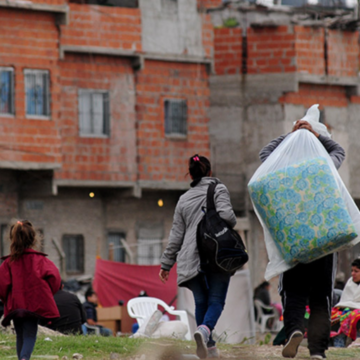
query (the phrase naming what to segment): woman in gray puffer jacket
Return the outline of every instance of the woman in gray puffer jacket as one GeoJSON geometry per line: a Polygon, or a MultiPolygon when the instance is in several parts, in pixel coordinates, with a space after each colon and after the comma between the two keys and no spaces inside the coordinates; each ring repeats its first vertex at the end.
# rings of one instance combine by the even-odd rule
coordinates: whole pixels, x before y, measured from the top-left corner
{"type": "MultiPolygon", "coordinates": [[[[230,279],[230,274],[217,273],[200,270],[200,259],[197,247],[196,237],[197,227],[204,214],[202,209],[206,204],[207,189],[210,183],[218,180],[211,177],[211,164],[207,158],[196,154],[189,159],[189,172],[192,179],[191,188],[180,197],[176,207],[168,244],[162,256],[161,261],[160,280],[165,283],[168,278],[170,269],[177,261],[178,285],[187,287],[193,292],[195,303],[195,316],[198,327],[194,335],[197,346],[197,355],[201,358],[215,358],[219,357],[218,351],[212,338],[211,334],[222,312],[224,305],[230,279]]],[[[230,226],[234,227],[236,223],[236,218],[231,205],[229,193],[225,185],[221,184],[216,185],[214,198],[216,208],[221,218],[225,220],[230,226]]]]}

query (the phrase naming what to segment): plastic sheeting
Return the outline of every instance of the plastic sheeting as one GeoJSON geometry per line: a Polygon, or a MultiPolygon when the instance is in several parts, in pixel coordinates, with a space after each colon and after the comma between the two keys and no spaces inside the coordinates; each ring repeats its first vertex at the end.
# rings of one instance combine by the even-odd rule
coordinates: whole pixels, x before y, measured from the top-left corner
{"type": "MultiPolygon", "coordinates": [[[[170,273],[169,279],[167,283],[163,284],[160,280],[158,275],[160,270],[160,265],[135,265],[98,259],[97,258],[93,284],[94,290],[97,292],[100,304],[104,307],[118,306],[119,300],[123,300],[126,304],[130,299],[138,296],[141,290],[145,290],[148,296],[158,298],[169,304],[174,299],[177,294],[176,273],[176,267],[174,267],[170,273]]],[[[176,308],[176,300],[172,303],[176,308]]]]}
{"type": "Polygon", "coordinates": [[[248,185],[255,211],[264,229],[264,235],[269,261],[265,275],[266,281],[294,266],[299,262],[306,263],[331,253],[354,245],[360,241],[357,236],[360,232],[360,213],[339,175],[332,160],[322,144],[310,131],[300,129],[288,135],[257,170],[251,179],[248,185]]]}
{"type": "MultiPolygon", "coordinates": [[[[177,302],[172,303],[176,309],[182,310],[186,310],[189,316],[189,320],[192,334],[195,330],[196,326],[194,315],[195,309],[193,297],[191,291],[185,288],[178,288],[176,282],[176,266],[171,271],[167,284],[162,284],[158,276],[160,265],[142,266],[97,259],[96,264],[93,286],[99,297],[100,304],[105,307],[116,306],[119,300],[124,300],[126,304],[132,298],[138,296],[141,290],[145,290],[149,296],[161,299],[168,304],[178,295],[177,302]]],[[[245,338],[250,339],[249,343],[254,342],[255,336],[255,331],[254,314],[252,297],[253,297],[250,279],[249,270],[239,270],[231,279],[225,306],[224,310],[215,328],[216,337],[220,337],[220,341],[228,343],[237,343],[242,342],[245,338]]]]}

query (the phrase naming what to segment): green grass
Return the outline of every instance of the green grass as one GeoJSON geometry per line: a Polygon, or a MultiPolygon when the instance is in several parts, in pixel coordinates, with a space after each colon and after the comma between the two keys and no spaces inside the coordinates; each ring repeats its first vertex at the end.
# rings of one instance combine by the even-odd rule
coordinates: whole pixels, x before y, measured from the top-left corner
{"type": "MultiPolygon", "coordinates": [[[[64,356],[67,356],[71,360],[74,353],[79,353],[83,355],[85,359],[93,360],[98,359],[108,359],[111,353],[117,353],[122,357],[128,356],[136,351],[144,341],[144,339],[132,339],[124,337],[107,337],[85,336],[50,337],[52,341],[45,341],[46,336],[40,335],[37,339],[32,358],[36,359],[36,355],[58,355],[60,359],[64,356]]],[[[15,335],[0,334],[0,347],[1,359],[3,359],[7,356],[12,356],[16,355],[16,340],[15,335]]]]}
{"type": "MultiPolygon", "coordinates": [[[[43,359],[36,356],[45,356],[58,355],[60,360],[65,356],[70,360],[75,352],[82,354],[84,360],[109,360],[111,353],[115,353],[119,354],[119,359],[134,359],[135,354],[138,358],[143,354],[146,354],[146,360],[180,360],[179,354],[195,354],[195,343],[193,342],[168,339],[136,339],[125,337],[77,336],[58,337],[50,336],[53,341],[45,341],[46,336],[40,335],[37,340],[33,354],[32,360],[43,359]]],[[[218,346],[224,358],[247,360],[278,360],[283,359],[281,355],[281,347],[273,346],[267,344],[263,341],[259,341],[256,345],[226,344],[218,343],[218,346]]],[[[8,357],[13,357],[15,360],[16,350],[16,340],[15,335],[9,335],[0,332],[0,359],[4,360],[8,357]]],[[[330,348],[326,355],[329,360],[345,360],[360,359],[360,349],[338,349],[330,348]]],[[[308,348],[301,346],[299,350],[298,358],[304,360],[309,359],[308,348]]]]}

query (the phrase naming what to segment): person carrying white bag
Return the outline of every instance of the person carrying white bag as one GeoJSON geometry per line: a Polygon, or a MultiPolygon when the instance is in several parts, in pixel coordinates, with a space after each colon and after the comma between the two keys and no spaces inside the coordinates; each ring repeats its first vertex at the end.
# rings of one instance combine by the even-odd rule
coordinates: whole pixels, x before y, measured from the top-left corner
{"type": "MultiPolygon", "coordinates": [[[[320,123],[318,105],[313,105],[308,111],[305,117],[295,123],[292,132],[273,140],[260,151],[260,158],[263,163],[273,153],[273,162],[262,164],[249,183],[249,189],[255,210],[264,229],[266,245],[270,260],[265,278],[270,278],[283,272],[280,278],[279,288],[284,310],[284,323],[287,340],[282,352],[283,357],[294,358],[304,335],[304,316],[307,299],[311,310],[308,329],[308,343],[311,359],[325,359],[330,333],[330,322],[333,281],[335,277],[337,257],[335,251],[351,242],[356,243],[358,224],[353,224],[355,210],[348,193],[343,201],[345,189],[344,184],[338,191],[339,175],[333,176],[337,171],[331,167],[339,168],[345,158],[345,151],[341,146],[331,139],[326,127],[320,123]],[[261,171],[266,174],[272,174],[265,185],[261,171]],[[267,202],[271,203],[267,214],[266,209],[267,202]],[[338,226],[333,226],[334,221],[339,221],[338,226]],[[352,209],[351,217],[346,211],[352,209]]],[[[355,213],[360,224],[360,215],[355,213]]]]}

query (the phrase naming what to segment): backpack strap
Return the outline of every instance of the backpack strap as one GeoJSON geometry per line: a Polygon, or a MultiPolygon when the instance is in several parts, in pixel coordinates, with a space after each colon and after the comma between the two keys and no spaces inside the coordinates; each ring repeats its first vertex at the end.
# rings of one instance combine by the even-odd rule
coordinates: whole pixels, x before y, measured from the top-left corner
{"type": "Polygon", "coordinates": [[[209,211],[213,209],[216,210],[214,199],[214,197],[215,189],[218,183],[216,182],[212,182],[209,186],[207,192],[207,211],[209,211]]]}

